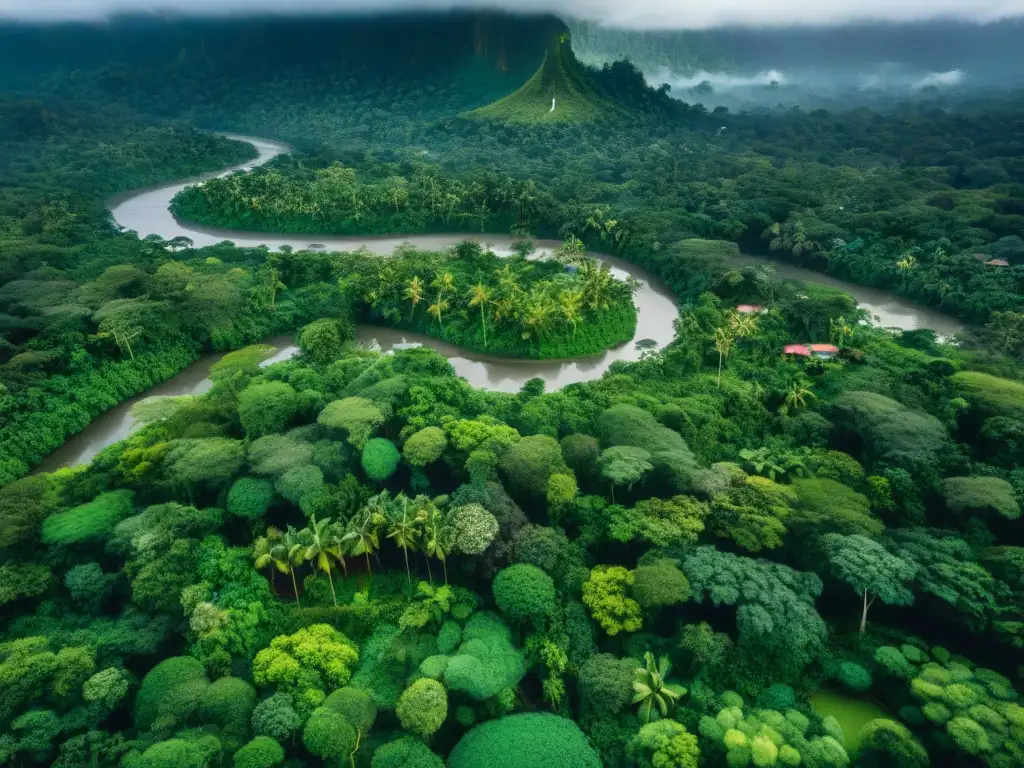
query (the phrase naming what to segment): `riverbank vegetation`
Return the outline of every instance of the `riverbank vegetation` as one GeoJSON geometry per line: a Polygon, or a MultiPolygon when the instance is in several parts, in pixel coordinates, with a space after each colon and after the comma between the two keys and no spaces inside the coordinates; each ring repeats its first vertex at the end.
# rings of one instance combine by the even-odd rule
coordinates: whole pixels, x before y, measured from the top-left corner
{"type": "Polygon", "coordinates": [[[417,331],[475,351],[513,358],[548,359],[593,355],[633,339],[637,327],[632,281],[615,279],[608,266],[585,254],[581,242],[572,237],[548,259],[526,259],[533,247],[529,242],[519,243],[519,254],[504,259],[468,241],[445,253],[419,251],[410,247],[400,247],[390,259],[356,253],[333,258],[332,269],[340,275],[344,291],[353,298],[357,318],[371,323],[417,331]]]}

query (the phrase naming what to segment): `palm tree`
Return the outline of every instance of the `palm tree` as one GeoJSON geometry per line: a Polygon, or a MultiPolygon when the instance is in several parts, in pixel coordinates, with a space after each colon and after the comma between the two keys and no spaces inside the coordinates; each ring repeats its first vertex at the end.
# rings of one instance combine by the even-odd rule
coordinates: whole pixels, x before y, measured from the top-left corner
{"type": "Polygon", "coordinates": [[[292,582],[297,606],[301,607],[295,574],[295,567],[303,563],[303,548],[296,531],[289,525],[287,530],[278,540],[272,549],[270,555],[279,571],[290,575],[292,582]]]}
{"type": "Polygon", "coordinates": [[[727,359],[736,338],[732,330],[723,327],[715,329],[714,340],[714,345],[716,350],[719,354],[718,381],[718,386],[720,389],[721,383],[723,361],[727,359]]]}
{"type": "Polygon", "coordinates": [[[656,665],[652,653],[648,651],[644,656],[645,666],[634,669],[633,692],[632,704],[639,704],[638,715],[641,720],[646,723],[669,715],[678,701],[686,692],[685,687],[665,682],[672,666],[667,657],[663,656],[656,665]]]}
{"type": "Polygon", "coordinates": [[[429,305],[427,310],[430,315],[436,318],[442,331],[443,331],[443,313],[449,306],[448,302],[442,298],[440,294],[439,294],[435,303],[429,305]]]}
{"type": "Polygon", "coordinates": [[[907,273],[911,271],[915,268],[917,261],[916,257],[912,253],[908,252],[902,257],[896,261],[896,266],[900,272],[907,273]]]}
{"type": "Polygon", "coordinates": [[[454,290],[454,276],[449,272],[438,272],[435,277],[432,283],[438,290],[439,295],[450,292],[454,290]]]}
{"type": "Polygon", "coordinates": [[[430,571],[429,558],[434,556],[441,561],[444,569],[445,584],[448,584],[446,564],[447,546],[444,518],[439,508],[430,500],[425,497],[416,497],[421,506],[417,517],[420,529],[420,547],[425,556],[428,570],[428,577],[432,584],[432,575],[430,571]]]}
{"type": "Polygon", "coordinates": [[[729,318],[729,322],[730,328],[737,338],[748,338],[756,334],[758,323],[758,317],[755,315],[748,315],[732,312],[729,318]]]}
{"type": "Polygon", "coordinates": [[[574,235],[570,234],[559,248],[555,252],[555,257],[560,261],[566,264],[578,265],[586,258],[586,251],[583,242],[574,235]]]}
{"type": "Polygon", "coordinates": [[[404,295],[411,302],[410,317],[411,321],[416,307],[423,299],[423,285],[419,276],[415,276],[407,283],[404,295]]]}
{"type": "Polygon", "coordinates": [[[303,558],[314,562],[315,566],[328,575],[334,605],[337,606],[336,593],[333,585],[332,568],[332,560],[339,562],[343,569],[347,573],[344,557],[340,545],[340,536],[335,528],[336,524],[328,519],[318,521],[313,514],[309,527],[298,534],[303,541],[303,558]]]}
{"type": "Polygon", "coordinates": [[[368,571],[368,575],[372,577],[372,569],[370,556],[380,548],[379,537],[379,529],[385,519],[372,502],[376,500],[371,498],[371,502],[359,510],[348,522],[342,541],[348,553],[353,556],[365,556],[368,571]]]}
{"type": "Polygon", "coordinates": [[[256,539],[253,544],[253,555],[255,567],[259,570],[266,568],[270,569],[271,580],[273,589],[274,577],[276,572],[275,563],[272,553],[273,548],[282,536],[281,531],[274,527],[268,527],[266,536],[262,536],[256,539]]]}
{"type": "Polygon", "coordinates": [[[490,289],[481,282],[479,282],[471,288],[469,307],[480,306],[480,311],[481,323],[483,332],[484,348],[487,344],[486,333],[486,306],[490,301],[491,296],[490,289]]]}
{"type": "Polygon", "coordinates": [[[581,309],[584,298],[583,291],[579,289],[569,289],[562,291],[559,295],[559,308],[563,319],[571,325],[573,330],[573,335],[575,335],[578,324],[581,318],[581,309]]]}
{"type": "Polygon", "coordinates": [[[799,379],[794,379],[785,393],[784,406],[788,411],[806,408],[807,399],[816,397],[810,387],[810,383],[805,380],[799,379]]]}
{"type": "Polygon", "coordinates": [[[521,316],[521,322],[524,328],[523,338],[527,339],[532,335],[539,345],[543,333],[550,326],[556,310],[556,306],[548,294],[542,290],[535,290],[530,294],[521,316]]]}
{"type": "Polygon", "coordinates": [[[389,506],[388,532],[387,538],[394,540],[396,545],[403,549],[408,582],[411,589],[411,572],[409,564],[408,552],[410,548],[415,549],[419,533],[414,516],[409,508],[409,499],[401,492],[389,506]]]}

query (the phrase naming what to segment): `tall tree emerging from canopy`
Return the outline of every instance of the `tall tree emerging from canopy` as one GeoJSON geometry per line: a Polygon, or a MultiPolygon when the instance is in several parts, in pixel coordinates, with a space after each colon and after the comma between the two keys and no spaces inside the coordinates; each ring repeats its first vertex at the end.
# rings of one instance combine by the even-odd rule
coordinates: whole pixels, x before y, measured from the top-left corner
{"type": "Polygon", "coordinates": [[[851,586],[864,599],[860,627],[861,634],[865,633],[868,610],[879,597],[884,603],[892,605],[909,605],[913,603],[913,594],[906,585],[915,575],[917,566],[889,552],[880,544],[862,535],[850,535],[828,534],[822,538],[830,568],[837,577],[851,586]]]}

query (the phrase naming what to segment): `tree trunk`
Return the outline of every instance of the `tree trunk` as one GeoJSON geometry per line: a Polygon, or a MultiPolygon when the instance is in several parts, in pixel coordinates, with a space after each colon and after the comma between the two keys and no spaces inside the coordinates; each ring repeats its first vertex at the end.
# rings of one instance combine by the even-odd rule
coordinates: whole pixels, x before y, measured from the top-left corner
{"type": "Polygon", "coordinates": [[[866,630],[866,623],[869,605],[867,598],[867,590],[865,589],[863,593],[863,605],[862,616],[860,626],[860,633],[864,634],[866,630]]]}
{"type": "Polygon", "coordinates": [[[325,572],[327,573],[332,594],[332,600],[335,608],[337,607],[337,603],[335,589],[333,584],[333,580],[332,575],[330,569],[325,572]]]}
{"type": "Polygon", "coordinates": [[[718,371],[718,387],[720,388],[721,384],[721,380],[723,361],[723,356],[721,352],[720,354],[719,364],[718,371]]]}
{"type": "Polygon", "coordinates": [[[370,554],[368,550],[363,554],[365,554],[366,564],[367,564],[368,574],[372,580],[372,568],[370,558],[370,554]]]}
{"type": "Polygon", "coordinates": [[[446,558],[445,558],[441,560],[443,567],[445,583],[445,586],[448,586],[448,579],[446,563],[446,558]]]}
{"type": "Polygon", "coordinates": [[[429,584],[433,585],[432,577],[432,573],[429,562],[429,556],[425,554],[426,568],[427,566],[429,584]]]}
{"type": "Polygon", "coordinates": [[[297,587],[297,583],[295,577],[294,570],[293,567],[290,571],[291,579],[293,584],[293,588],[297,605],[297,606],[301,608],[301,604],[299,599],[299,595],[297,587]]]}
{"type": "Polygon", "coordinates": [[[405,563],[405,565],[407,572],[407,578],[408,584],[411,590],[411,573],[409,564],[408,551],[407,547],[403,547],[403,551],[405,563]]]}

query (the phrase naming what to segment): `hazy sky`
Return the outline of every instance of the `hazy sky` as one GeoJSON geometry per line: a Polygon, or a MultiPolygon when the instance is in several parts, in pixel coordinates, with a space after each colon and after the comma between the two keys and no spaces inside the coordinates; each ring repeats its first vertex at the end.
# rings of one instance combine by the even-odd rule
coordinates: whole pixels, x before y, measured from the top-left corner
{"type": "Polygon", "coordinates": [[[736,24],[749,25],[838,24],[854,21],[916,21],[939,18],[987,22],[1024,15],[1024,0],[400,0],[0,0],[0,17],[40,20],[97,19],[116,12],[143,12],[157,10],[196,14],[275,12],[373,11],[406,9],[499,8],[516,11],[547,11],[620,26],[656,28],[701,28],[736,24]]]}

